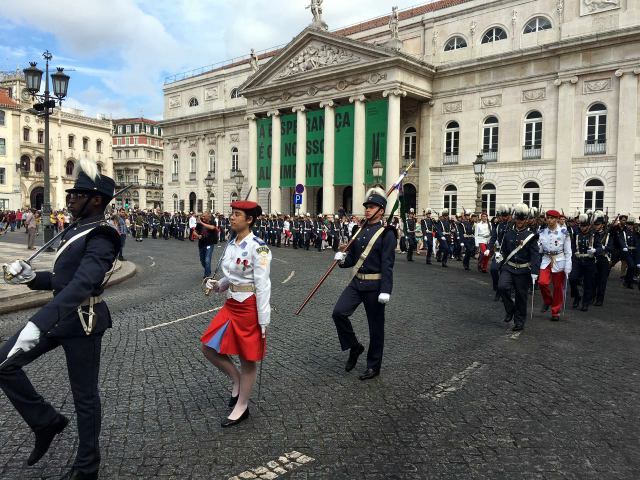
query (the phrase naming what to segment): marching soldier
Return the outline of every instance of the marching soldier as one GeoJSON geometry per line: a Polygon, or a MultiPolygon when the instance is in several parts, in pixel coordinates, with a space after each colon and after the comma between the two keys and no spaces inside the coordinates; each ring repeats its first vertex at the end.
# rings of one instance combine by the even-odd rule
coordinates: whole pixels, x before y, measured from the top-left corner
{"type": "Polygon", "coordinates": [[[450,244],[451,233],[452,227],[449,218],[449,213],[448,209],[443,209],[441,213],[441,217],[435,224],[436,234],[439,244],[439,255],[441,255],[442,268],[447,267],[448,259],[451,253],[450,244]]]}
{"type": "Polygon", "coordinates": [[[638,236],[636,230],[634,217],[627,218],[624,226],[620,229],[619,236],[619,242],[621,246],[621,251],[620,258],[626,262],[626,270],[623,282],[624,286],[628,288],[632,288],[636,270],[636,266],[639,262],[637,256],[638,236]]]}
{"type": "Polygon", "coordinates": [[[475,251],[475,238],[474,227],[469,218],[469,210],[463,210],[463,220],[457,223],[457,227],[460,249],[464,248],[463,266],[466,271],[470,270],[470,259],[475,251]]]}
{"type": "Polygon", "coordinates": [[[98,174],[96,164],[88,159],[81,159],[77,165],[75,185],[67,193],[67,207],[78,223],[62,237],[52,272],[35,272],[29,263],[19,260],[5,266],[5,281],[14,284],[26,284],[31,290],[49,290],[54,292],[53,299],[32,316],[29,322],[0,348],[0,363],[9,358],[9,362],[0,372],[0,386],[18,412],[35,434],[35,445],[27,461],[28,466],[36,464],[47,452],[54,438],[65,429],[70,421],[37,393],[23,369],[41,356],[60,346],[64,349],[69,379],[77,416],[78,450],[72,469],[64,478],[75,480],[97,479],[100,462],[99,439],[101,420],[101,405],[98,387],[102,335],[112,325],[109,310],[101,297],[105,280],[112,270],[120,248],[119,233],[105,221],[104,212],[114,196],[115,182],[109,177],[98,174]]]}
{"type": "Polygon", "coordinates": [[[350,351],[345,367],[347,372],[355,368],[358,358],[364,351],[364,346],[358,341],[349,318],[360,304],[364,303],[369,326],[370,343],[367,355],[367,369],[359,378],[363,381],[377,377],[380,372],[383,354],[384,338],[385,306],[389,302],[393,283],[393,270],[397,239],[395,229],[383,226],[382,221],[387,202],[384,191],[378,188],[374,188],[368,191],[364,204],[366,223],[358,232],[357,237],[348,252],[337,252],[335,256],[341,268],[353,268],[355,275],[340,296],[334,308],[332,316],[335,323],[342,350],[350,351]]]}
{"type": "Polygon", "coordinates": [[[313,224],[310,218],[310,214],[306,212],[306,217],[304,221],[304,226],[303,230],[304,238],[304,247],[308,252],[312,240],[313,224]]]}
{"type": "Polygon", "coordinates": [[[283,236],[284,228],[284,219],[283,214],[279,211],[278,216],[276,222],[276,246],[277,248],[281,248],[282,236],[283,236]]]}
{"type": "Polygon", "coordinates": [[[426,265],[432,265],[431,259],[433,252],[433,235],[434,223],[431,217],[431,210],[427,210],[425,214],[425,218],[421,219],[421,228],[423,235],[423,242],[424,246],[427,251],[426,258],[426,265]]]}
{"type": "Polygon", "coordinates": [[[499,276],[498,291],[503,301],[506,314],[504,320],[506,322],[514,321],[513,331],[520,331],[524,329],[527,313],[527,304],[529,285],[534,284],[538,277],[540,266],[540,254],[538,244],[538,234],[526,225],[529,214],[529,208],[524,204],[520,204],[515,207],[513,215],[516,223],[512,228],[507,228],[500,246],[499,255],[503,259],[499,267],[499,276]],[[515,291],[515,303],[511,296],[511,290],[515,291]]]}
{"type": "Polygon", "coordinates": [[[559,321],[561,311],[563,307],[565,285],[572,268],[572,262],[571,237],[566,227],[562,227],[557,223],[561,215],[557,210],[550,210],[546,212],[547,222],[547,227],[540,231],[539,238],[540,248],[543,255],[540,267],[540,277],[538,282],[543,299],[542,312],[547,312],[551,306],[551,321],[559,321]],[[553,282],[553,295],[550,290],[550,282],[553,282]]]}
{"type": "Polygon", "coordinates": [[[603,305],[610,269],[611,253],[613,250],[614,239],[609,233],[605,214],[601,211],[596,211],[594,221],[594,229],[603,248],[600,253],[596,257],[596,269],[594,290],[595,300],[594,305],[599,307],[603,305]]]}
{"type": "Polygon", "coordinates": [[[337,252],[339,248],[341,231],[341,226],[338,215],[334,215],[333,219],[329,225],[329,243],[334,252],[337,252]]]}
{"type": "Polygon", "coordinates": [[[407,261],[412,262],[413,260],[413,254],[417,247],[416,235],[416,231],[417,223],[415,216],[415,211],[412,207],[409,212],[409,217],[407,220],[407,224],[405,227],[405,234],[407,242],[407,261]]]}
{"type": "Polygon", "coordinates": [[[582,299],[582,306],[581,311],[587,311],[593,299],[593,295],[596,269],[596,256],[602,254],[602,246],[600,243],[599,235],[591,229],[588,214],[580,214],[578,219],[579,227],[579,232],[573,236],[572,243],[572,249],[575,261],[572,262],[572,269],[569,277],[569,281],[571,289],[571,296],[574,300],[572,305],[574,309],[578,308],[582,299]],[[580,297],[578,285],[582,280],[583,290],[583,295],[580,297]]]}

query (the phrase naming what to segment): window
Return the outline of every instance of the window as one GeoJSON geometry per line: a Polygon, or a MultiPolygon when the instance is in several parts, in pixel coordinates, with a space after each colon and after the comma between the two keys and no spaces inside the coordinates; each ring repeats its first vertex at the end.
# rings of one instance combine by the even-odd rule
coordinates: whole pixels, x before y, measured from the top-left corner
{"type": "Polygon", "coordinates": [[[417,134],[417,130],[413,127],[409,127],[405,130],[404,137],[404,141],[403,156],[405,160],[415,160],[416,158],[417,134]]]}
{"type": "Polygon", "coordinates": [[[4,126],[5,124],[5,112],[2,110],[0,110],[0,125],[4,126]]]}
{"type": "Polygon", "coordinates": [[[490,216],[495,216],[496,211],[496,189],[495,185],[489,183],[482,186],[482,211],[486,212],[490,216]]]}
{"type": "Polygon", "coordinates": [[[123,134],[124,132],[122,124],[121,126],[120,124],[117,128],[118,135],[119,134],[123,134]]]}
{"type": "Polygon", "coordinates": [[[239,167],[239,156],[238,149],[237,147],[233,147],[231,151],[231,171],[234,172],[238,171],[239,167]]]}
{"type": "Polygon", "coordinates": [[[532,111],[525,118],[524,140],[523,153],[523,158],[528,159],[541,159],[542,131],[542,114],[538,111],[532,111]]]}
{"type": "Polygon", "coordinates": [[[23,128],[23,141],[25,142],[29,142],[30,140],[30,129],[28,128],[23,128]]]}
{"type": "Polygon", "coordinates": [[[444,208],[449,210],[449,214],[455,215],[457,207],[457,188],[453,185],[446,186],[443,200],[444,208]]]}
{"type": "Polygon", "coordinates": [[[68,148],[73,149],[74,147],[74,143],[75,139],[74,135],[69,135],[68,138],[68,148]]]}
{"type": "Polygon", "coordinates": [[[125,137],[125,143],[126,145],[130,145],[131,142],[129,141],[131,140],[130,137],[125,137]]]}
{"type": "Polygon", "coordinates": [[[607,107],[601,103],[597,103],[588,108],[587,119],[585,151],[585,155],[600,154],[606,154],[607,107]]]}
{"type": "Polygon", "coordinates": [[[459,146],[459,139],[460,129],[458,121],[451,121],[446,126],[445,135],[444,164],[458,164],[459,146]]]}
{"type": "Polygon", "coordinates": [[[42,157],[37,157],[35,160],[35,165],[34,165],[36,174],[37,173],[41,173],[43,172],[44,162],[42,157]]]}
{"type": "Polygon", "coordinates": [[[230,98],[232,99],[236,99],[241,97],[240,93],[238,88],[233,88],[231,91],[230,98]]]}
{"type": "Polygon", "coordinates": [[[216,168],[215,155],[215,151],[210,149],[209,154],[209,162],[208,171],[213,175],[215,175],[216,168]]]}
{"type": "Polygon", "coordinates": [[[540,208],[540,189],[538,183],[532,181],[526,183],[523,188],[522,203],[526,204],[530,208],[540,208]]]}
{"type": "Polygon", "coordinates": [[[98,153],[102,153],[102,140],[98,139],[97,141],[96,139],[96,152],[98,153]]]}
{"type": "Polygon", "coordinates": [[[30,170],[30,157],[27,155],[23,155],[20,160],[21,168],[24,172],[29,172],[30,170]]]}
{"type": "Polygon", "coordinates": [[[138,158],[138,151],[139,150],[135,149],[133,151],[132,149],[132,154],[133,158],[138,158]]]}
{"type": "Polygon", "coordinates": [[[172,179],[173,183],[178,181],[179,171],[179,162],[178,155],[174,153],[173,157],[172,166],[172,179]]]}
{"type": "Polygon", "coordinates": [[[5,138],[0,138],[0,155],[6,155],[6,142],[5,138]]]}
{"type": "Polygon", "coordinates": [[[137,184],[139,180],[138,171],[137,169],[133,175],[133,181],[136,185],[137,184]]]}
{"type": "Polygon", "coordinates": [[[139,124],[135,124],[134,127],[134,133],[140,133],[140,126],[139,124]]]}
{"type": "Polygon", "coordinates": [[[459,49],[465,48],[467,47],[467,43],[465,39],[463,37],[459,36],[454,36],[447,41],[444,47],[444,51],[451,51],[459,49]]]}
{"type": "Polygon", "coordinates": [[[85,137],[83,137],[83,149],[84,151],[88,151],[89,149],[89,138],[85,137]]]}
{"type": "Polygon", "coordinates": [[[129,134],[131,133],[131,125],[126,125],[126,133],[129,134]]]}
{"type": "Polygon", "coordinates": [[[125,157],[127,160],[130,156],[130,152],[129,150],[125,150],[125,157]]]}
{"type": "Polygon", "coordinates": [[[493,27],[485,32],[480,43],[484,44],[496,42],[502,40],[507,39],[507,35],[504,29],[497,27],[493,27]]]}
{"type": "Polygon", "coordinates": [[[117,159],[121,159],[122,157],[122,152],[121,150],[117,150],[116,155],[117,155],[117,159]]]}
{"type": "Polygon", "coordinates": [[[197,157],[195,152],[191,152],[190,155],[190,167],[189,172],[192,173],[196,173],[197,161],[197,157]]]}
{"type": "Polygon", "coordinates": [[[532,33],[544,30],[552,29],[552,24],[547,18],[543,17],[535,17],[528,22],[525,26],[523,32],[525,34],[532,33]]]}
{"type": "Polygon", "coordinates": [[[73,175],[74,167],[74,162],[71,160],[66,161],[65,172],[67,176],[71,176],[73,175]]]}
{"type": "Polygon", "coordinates": [[[149,134],[151,133],[151,126],[149,125],[145,125],[145,131],[148,135],[149,134]]]}
{"type": "Polygon", "coordinates": [[[97,163],[97,169],[99,174],[102,174],[103,169],[103,165],[101,163],[97,163]]]}
{"type": "Polygon", "coordinates": [[[44,131],[42,130],[38,130],[37,133],[37,141],[39,144],[43,144],[44,142],[44,131]]]}
{"type": "Polygon", "coordinates": [[[188,103],[189,107],[195,107],[199,105],[199,104],[198,100],[194,97],[192,97],[189,101],[188,103]]]}
{"type": "Polygon", "coordinates": [[[485,161],[496,161],[497,157],[499,136],[499,124],[498,119],[494,116],[490,116],[484,121],[483,136],[483,157],[485,161]]]}
{"type": "MultiPolygon", "coordinates": [[[[6,172],[5,168],[0,168],[0,184],[3,184],[3,186],[6,182],[6,172]]],[[[4,205],[3,208],[5,208],[4,205]]]]}
{"type": "Polygon", "coordinates": [[[591,179],[585,183],[584,204],[585,211],[590,210],[602,210],[604,207],[604,183],[597,179],[591,179]]]}

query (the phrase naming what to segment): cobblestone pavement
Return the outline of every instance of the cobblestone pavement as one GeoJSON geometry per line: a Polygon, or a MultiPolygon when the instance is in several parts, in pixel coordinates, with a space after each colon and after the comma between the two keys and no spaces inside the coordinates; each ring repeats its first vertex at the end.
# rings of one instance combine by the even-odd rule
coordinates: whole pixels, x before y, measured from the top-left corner
{"type": "MultiPolygon", "coordinates": [[[[352,373],[344,373],[345,354],[340,352],[330,313],[348,275],[337,271],[299,318],[291,313],[330,262],[332,254],[273,249],[273,303],[277,310],[270,331],[260,407],[253,405],[251,419],[235,429],[222,431],[218,422],[227,414],[228,382],[207,363],[199,351],[198,338],[213,314],[194,315],[221,306],[221,298],[205,298],[200,291],[201,272],[194,243],[149,239],[141,244],[128,242],[125,256],[139,264],[137,277],[106,292],[116,326],[105,335],[101,387],[104,404],[102,478],[184,478],[205,479],[252,478],[248,471],[265,479],[278,475],[299,479],[640,479],[640,322],[637,315],[640,292],[622,289],[613,273],[606,305],[586,313],[571,311],[558,324],[539,313],[540,297],[536,296],[536,314],[521,335],[513,335],[502,321],[503,308],[493,301],[489,275],[463,271],[459,262],[448,269],[425,265],[423,256],[411,265],[398,256],[393,299],[388,308],[385,358],[381,377],[366,383],[356,379],[364,361],[352,373]]],[[[32,436],[4,396],[0,394],[0,479],[54,478],[72,463],[75,450],[75,421],[54,443],[49,454],[35,468],[22,467],[32,445],[32,436]]],[[[45,397],[66,414],[74,414],[62,352],[56,351],[27,368],[29,375],[45,397]]],[[[7,338],[29,318],[30,311],[0,316],[0,337],[7,338]]],[[[354,324],[362,342],[368,341],[363,311],[356,312],[354,324]]]]}

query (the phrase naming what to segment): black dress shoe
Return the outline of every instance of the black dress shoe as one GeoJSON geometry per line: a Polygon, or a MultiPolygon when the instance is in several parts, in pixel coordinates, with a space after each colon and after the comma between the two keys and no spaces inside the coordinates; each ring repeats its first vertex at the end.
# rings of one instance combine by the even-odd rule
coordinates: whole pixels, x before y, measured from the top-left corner
{"type": "Polygon", "coordinates": [[[239,396],[239,395],[235,396],[231,396],[228,403],[229,408],[234,408],[237,403],[239,396]]]}
{"type": "Polygon", "coordinates": [[[513,314],[506,313],[506,314],[503,321],[506,323],[507,323],[511,322],[513,318],[513,314]]]}
{"type": "Polygon", "coordinates": [[[560,317],[558,316],[552,316],[551,319],[551,321],[559,321],[560,319],[560,317]]]}
{"type": "Polygon", "coordinates": [[[358,358],[364,351],[364,345],[358,344],[357,346],[350,349],[349,357],[345,365],[345,371],[350,372],[356,366],[358,358]]]}
{"type": "Polygon", "coordinates": [[[377,370],[373,370],[375,369],[368,368],[363,374],[359,376],[359,379],[363,381],[366,380],[372,379],[378,376],[380,372],[377,370]]]}
{"type": "Polygon", "coordinates": [[[520,324],[516,324],[512,329],[512,331],[516,332],[518,331],[522,331],[524,328],[524,326],[520,324]]]}
{"type": "Polygon", "coordinates": [[[249,413],[249,408],[247,408],[243,414],[237,419],[236,420],[232,420],[228,418],[222,421],[221,426],[222,428],[226,428],[234,426],[240,423],[249,418],[250,414],[249,413]]]}
{"type": "Polygon", "coordinates": [[[572,307],[575,309],[578,308],[582,297],[578,296],[574,299],[572,307]]]}
{"type": "Polygon", "coordinates": [[[27,466],[33,466],[46,454],[55,436],[61,433],[65,429],[69,422],[69,420],[63,415],[59,415],[57,419],[48,426],[36,432],[35,445],[27,461],[27,466]]]}
{"type": "Polygon", "coordinates": [[[99,471],[98,470],[91,472],[82,472],[76,469],[72,469],[71,471],[67,472],[64,476],[59,479],[62,480],[98,480],[99,471]]]}
{"type": "Polygon", "coordinates": [[[543,306],[541,308],[541,313],[545,313],[549,310],[550,306],[545,304],[543,304],[543,306]]]}
{"type": "Polygon", "coordinates": [[[587,312],[588,310],[588,305],[584,305],[581,307],[581,311],[583,312],[587,312]]]}
{"type": "Polygon", "coordinates": [[[603,301],[601,300],[596,300],[594,304],[594,306],[601,306],[603,305],[603,301]]]}

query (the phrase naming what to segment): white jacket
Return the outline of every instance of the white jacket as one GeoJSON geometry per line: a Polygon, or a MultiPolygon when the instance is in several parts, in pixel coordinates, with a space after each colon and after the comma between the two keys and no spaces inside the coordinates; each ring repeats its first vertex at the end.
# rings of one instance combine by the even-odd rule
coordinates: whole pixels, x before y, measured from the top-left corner
{"type": "Polygon", "coordinates": [[[557,225],[555,230],[551,230],[547,227],[539,232],[539,245],[542,258],[540,269],[542,270],[548,267],[549,264],[553,262],[552,273],[563,272],[570,273],[572,268],[572,259],[571,238],[566,227],[557,225]],[[559,252],[555,255],[549,255],[554,252],[559,252]]]}
{"type": "Polygon", "coordinates": [[[475,244],[477,248],[481,244],[486,244],[489,242],[491,234],[488,222],[483,222],[481,221],[475,224],[475,244]]]}
{"type": "Polygon", "coordinates": [[[227,298],[231,298],[241,303],[254,294],[250,292],[233,292],[229,289],[230,283],[236,286],[254,284],[259,324],[264,327],[270,324],[270,295],[271,291],[270,272],[270,266],[272,255],[264,241],[257,237],[253,233],[249,233],[241,242],[233,241],[227,246],[221,267],[224,276],[220,281],[219,292],[227,291],[227,298]]]}

